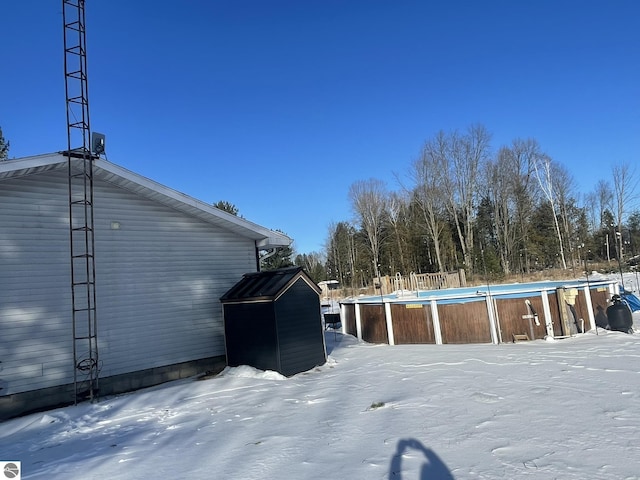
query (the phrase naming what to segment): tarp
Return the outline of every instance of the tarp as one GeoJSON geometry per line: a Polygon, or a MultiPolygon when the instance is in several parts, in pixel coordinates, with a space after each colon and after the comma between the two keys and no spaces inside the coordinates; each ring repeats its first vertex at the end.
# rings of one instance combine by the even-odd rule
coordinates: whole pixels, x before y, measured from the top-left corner
{"type": "Polygon", "coordinates": [[[634,312],[640,310],[640,299],[633,294],[633,293],[623,290],[621,294],[621,295],[623,299],[627,304],[633,313],[634,312]]]}

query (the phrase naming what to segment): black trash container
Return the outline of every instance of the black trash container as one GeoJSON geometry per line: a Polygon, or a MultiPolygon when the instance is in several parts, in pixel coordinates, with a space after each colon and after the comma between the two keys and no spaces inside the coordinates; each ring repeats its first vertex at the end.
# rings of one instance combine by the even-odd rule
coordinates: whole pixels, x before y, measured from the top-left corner
{"type": "Polygon", "coordinates": [[[628,306],[622,301],[620,295],[614,295],[612,298],[612,305],[608,307],[606,312],[610,329],[627,333],[633,333],[632,325],[633,325],[632,313],[628,306]]]}

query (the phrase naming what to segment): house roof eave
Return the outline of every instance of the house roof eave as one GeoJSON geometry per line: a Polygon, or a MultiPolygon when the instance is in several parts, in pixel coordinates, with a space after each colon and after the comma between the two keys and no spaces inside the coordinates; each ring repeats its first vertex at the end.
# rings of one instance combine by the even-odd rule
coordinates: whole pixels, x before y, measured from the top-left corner
{"type": "MultiPolygon", "coordinates": [[[[245,219],[231,214],[183,193],[103,159],[94,159],[94,176],[122,188],[212,224],[228,230],[255,241],[256,247],[260,249],[288,246],[292,243],[292,239],[283,234],[261,226],[245,219]]],[[[63,168],[67,165],[67,157],[60,152],[41,155],[0,162],[0,180],[7,178],[14,178],[48,171],[63,168]]]]}

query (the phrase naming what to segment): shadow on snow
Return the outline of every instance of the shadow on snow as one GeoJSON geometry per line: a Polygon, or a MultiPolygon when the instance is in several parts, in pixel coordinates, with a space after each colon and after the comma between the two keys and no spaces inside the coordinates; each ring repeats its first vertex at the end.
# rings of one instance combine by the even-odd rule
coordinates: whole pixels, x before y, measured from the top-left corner
{"type": "MultiPolygon", "coordinates": [[[[392,458],[389,470],[389,480],[403,480],[402,467],[403,456],[413,455],[418,454],[423,456],[423,462],[420,471],[419,480],[454,480],[453,476],[447,467],[437,455],[432,450],[427,448],[418,440],[412,438],[408,439],[402,439],[398,441],[396,452],[392,458]]],[[[404,478],[404,480],[411,480],[408,478],[404,478]]]]}

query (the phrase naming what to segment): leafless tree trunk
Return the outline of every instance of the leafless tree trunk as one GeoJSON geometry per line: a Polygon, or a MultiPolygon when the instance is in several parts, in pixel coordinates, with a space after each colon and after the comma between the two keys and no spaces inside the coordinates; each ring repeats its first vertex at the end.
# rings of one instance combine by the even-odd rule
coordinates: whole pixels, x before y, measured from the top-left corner
{"type": "Polygon", "coordinates": [[[597,198],[595,192],[590,192],[584,195],[584,206],[587,213],[588,222],[589,226],[589,233],[592,234],[596,231],[598,224],[599,226],[597,207],[597,198]]]}
{"type": "Polygon", "coordinates": [[[538,142],[534,139],[517,139],[513,141],[510,149],[513,155],[514,169],[519,173],[513,177],[517,229],[517,238],[523,251],[524,261],[523,267],[528,273],[529,269],[530,261],[527,247],[530,229],[530,220],[537,195],[534,187],[535,181],[533,178],[534,166],[541,153],[538,142]]]}
{"type": "Polygon", "coordinates": [[[598,221],[597,228],[608,228],[609,226],[604,224],[605,211],[609,210],[613,214],[613,191],[610,183],[601,179],[597,184],[595,192],[598,210],[598,221]]]}
{"type": "Polygon", "coordinates": [[[570,210],[573,206],[574,202],[573,196],[575,188],[575,182],[568,170],[555,162],[552,166],[552,177],[553,186],[562,222],[564,233],[564,239],[571,255],[572,264],[575,264],[574,239],[574,235],[575,227],[570,210]]]}
{"type": "Polygon", "coordinates": [[[357,216],[363,230],[367,237],[374,267],[374,273],[376,277],[380,277],[379,263],[387,198],[387,192],[384,184],[381,180],[373,179],[355,182],[350,187],[348,195],[354,212],[357,216]]]}
{"type": "Polygon", "coordinates": [[[613,194],[614,198],[614,213],[617,226],[616,240],[619,254],[623,253],[623,242],[622,227],[625,215],[629,204],[637,197],[636,193],[638,182],[635,171],[631,169],[630,165],[626,163],[617,164],[612,167],[613,184],[614,190],[613,194]]]}
{"type": "Polygon", "coordinates": [[[441,244],[441,237],[444,227],[442,215],[445,207],[443,185],[443,172],[446,165],[446,142],[443,134],[439,134],[436,138],[425,143],[420,157],[413,163],[410,175],[414,183],[413,194],[417,205],[420,211],[427,232],[434,245],[434,253],[439,272],[445,272],[442,259],[441,244]]]}
{"type": "Polygon", "coordinates": [[[559,251],[563,268],[566,270],[567,266],[564,252],[563,241],[557,214],[556,202],[554,192],[554,185],[552,175],[551,157],[544,155],[534,163],[534,169],[539,186],[546,198],[549,202],[551,207],[559,246],[559,251]]]}
{"type": "Polygon", "coordinates": [[[484,183],[487,190],[487,196],[492,204],[493,216],[492,228],[497,244],[501,264],[505,274],[509,274],[511,270],[511,260],[517,243],[516,234],[517,222],[515,216],[516,211],[515,180],[519,173],[513,152],[508,148],[501,148],[495,162],[488,162],[486,169],[486,178],[484,183]]]}
{"type": "Polygon", "coordinates": [[[403,226],[407,225],[408,200],[396,192],[393,192],[390,196],[387,206],[387,217],[393,230],[400,263],[403,274],[408,274],[408,267],[405,255],[405,243],[406,235],[403,235],[403,226]]]}
{"type": "Polygon", "coordinates": [[[478,182],[481,165],[488,160],[490,152],[490,134],[483,125],[470,126],[465,135],[460,135],[456,132],[448,136],[449,155],[447,155],[447,174],[444,178],[444,184],[448,199],[448,209],[455,222],[458,235],[466,268],[473,271],[473,262],[474,230],[478,192],[478,182]]]}

